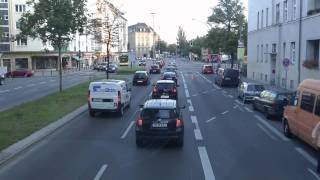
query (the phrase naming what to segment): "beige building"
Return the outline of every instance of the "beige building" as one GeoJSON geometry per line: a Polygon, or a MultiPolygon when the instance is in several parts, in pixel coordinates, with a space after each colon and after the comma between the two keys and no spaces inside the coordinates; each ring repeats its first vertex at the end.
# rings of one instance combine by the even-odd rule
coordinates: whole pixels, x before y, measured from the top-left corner
{"type": "Polygon", "coordinates": [[[153,47],[154,49],[154,44],[159,40],[159,36],[154,32],[153,28],[152,28],[145,23],[139,23],[128,27],[128,50],[130,51],[134,51],[136,55],[136,57],[150,57],[152,53],[153,47]]]}

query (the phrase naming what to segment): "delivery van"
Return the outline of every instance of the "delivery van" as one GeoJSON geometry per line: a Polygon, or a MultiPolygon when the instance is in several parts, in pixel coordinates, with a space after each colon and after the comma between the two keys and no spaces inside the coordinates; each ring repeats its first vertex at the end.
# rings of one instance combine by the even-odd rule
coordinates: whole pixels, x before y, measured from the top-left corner
{"type": "Polygon", "coordinates": [[[320,80],[307,79],[302,82],[299,86],[297,90],[297,94],[294,106],[288,106],[285,108],[283,120],[283,132],[287,137],[291,137],[296,136],[315,148],[319,148],[320,142],[320,84],[320,80]]]}
{"type": "Polygon", "coordinates": [[[131,97],[131,88],[129,88],[126,82],[122,80],[105,80],[101,81],[91,82],[89,86],[88,95],[88,104],[89,112],[90,116],[94,117],[97,112],[117,112],[121,117],[124,113],[124,109],[128,107],[130,107],[131,97]]]}

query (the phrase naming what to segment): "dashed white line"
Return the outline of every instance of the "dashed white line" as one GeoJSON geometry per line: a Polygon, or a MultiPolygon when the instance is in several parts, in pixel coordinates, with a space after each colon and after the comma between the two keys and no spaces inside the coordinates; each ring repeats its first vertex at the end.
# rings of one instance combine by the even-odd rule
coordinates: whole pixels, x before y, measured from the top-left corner
{"type": "Polygon", "coordinates": [[[276,141],[277,139],[267,130],[260,124],[257,123],[257,126],[268,136],[272,139],[276,141]]]}
{"type": "Polygon", "coordinates": [[[239,107],[240,106],[236,105],[233,107],[235,109],[239,107]]]}
{"type": "Polygon", "coordinates": [[[195,137],[197,141],[202,141],[203,139],[200,129],[194,129],[194,131],[195,137]]]}
{"type": "Polygon", "coordinates": [[[214,117],[206,121],[208,123],[216,119],[216,117],[214,117]]]}
{"type": "Polygon", "coordinates": [[[317,160],[311,156],[311,155],[301,148],[297,147],[294,149],[300,154],[308,161],[314,166],[317,166],[317,160]]]}
{"type": "Polygon", "coordinates": [[[283,141],[289,141],[289,139],[287,138],[275,128],[265,121],[264,119],[257,115],[253,116],[262,124],[275,134],[275,135],[283,141]]]}
{"type": "Polygon", "coordinates": [[[0,91],[0,93],[6,93],[11,91],[9,90],[4,90],[0,91]]]}
{"type": "Polygon", "coordinates": [[[307,170],[318,180],[320,180],[320,178],[317,173],[312,170],[313,169],[308,168],[307,170]]]}
{"type": "Polygon", "coordinates": [[[190,94],[188,90],[189,89],[185,89],[186,98],[190,98],[190,94]]]}
{"type": "Polygon", "coordinates": [[[245,110],[251,113],[253,113],[253,112],[250,108],[246,107],[245,106],[245,110]]]}
{"type": "Polygon", "coordinates": [[[202,147],[198,147],[199,154],[201,162],[205,177],[205,180],[215,180],[215,176],[213,172],[212,166],[211,165],[210,160],[207,153],[206,147],[200,146],[202,147]]]}
{"type": "Polygon", "coordinates": [[[229,111],[225,111],[220,114],[224,115],[226,114],[229,113],[229,111]]]}
{"type": "Polygon", "coordinates": [[[230,98],[234,98],[234,96],[230,95],[227,96],[230,98]]]}
{"type": "Polygon", "coordinates": [[[121,139],[125,139],[125,138],[134,124],[136,122],[132,121],[131,121],[129,125],[121,137],[121,139]]]}
{"type": "Polygon", "coordinates": [[[240,105],[243,105],[243,103],[238,100],[236,100],[234,101],[240,105]]]}
{"type": "Polygon", "coordinates": [[[22,87],[20,86],[13,89],[16,90],[22,89],[22,87]]]}
{"type": "Polygon", "coordinates": [[[194,112],[194,108],[192,104],[192,101],[190,99],[186,101],[190,104],[189,109],[190,112],[194,112]]]}
{"type": "Polygon", "coordinates": [[[94,179],[95,180],[100,180],[105,170],[107,169],[108,165],[106,164],[104,164],[100,169],[94,179]]]}

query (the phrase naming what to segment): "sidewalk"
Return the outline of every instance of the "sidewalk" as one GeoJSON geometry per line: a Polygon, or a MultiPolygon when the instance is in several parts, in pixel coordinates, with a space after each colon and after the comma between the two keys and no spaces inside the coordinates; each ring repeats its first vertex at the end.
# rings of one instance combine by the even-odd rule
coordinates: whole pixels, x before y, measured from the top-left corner
{"type": "MultiPolygon", "coordinates": [[[[52,77],[57,76],[59,75],[59,71],[58,71],[54,69],[50,70],[50,69],[46,70],[37,70],[34,72],[34,76],[37,77],[52,77]]],[[[94,70],[88,69],[81,69],[80,71],[77,69],[70,69],[68,70],[63,70],[62,73],[64,75],[78,75],[85,74],[83,75],[87,74],[87,75],[94,72],[94,70]]]]}

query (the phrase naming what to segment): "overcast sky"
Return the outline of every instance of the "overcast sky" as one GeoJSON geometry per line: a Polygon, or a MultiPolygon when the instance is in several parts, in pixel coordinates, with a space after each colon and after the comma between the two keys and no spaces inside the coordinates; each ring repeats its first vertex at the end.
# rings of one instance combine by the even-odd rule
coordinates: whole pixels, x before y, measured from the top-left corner
{"type": "MultiPolygon", "coordinates": [[[[192,39],[198,36],[206,34],[208,28],[205,24],[207,18],[212,12],[211,8],[217,5],[218,0],[111,0],[116,6],[124,12],[125,12],[125,16],[128,20],[128,25],[132,25],[138,22],[144,22],[153,27],[153,22],[151,12],[155,12],[155,28],[157,32],[160,32],[161,39],[162,39],[169,43],[175,43],[178,29],[179,26],[182,26],[186,33],[187,39],[192,39]]],[[[240,0],[244,3],[245,7],[248,7],[248,0],[240,0]]]]}

